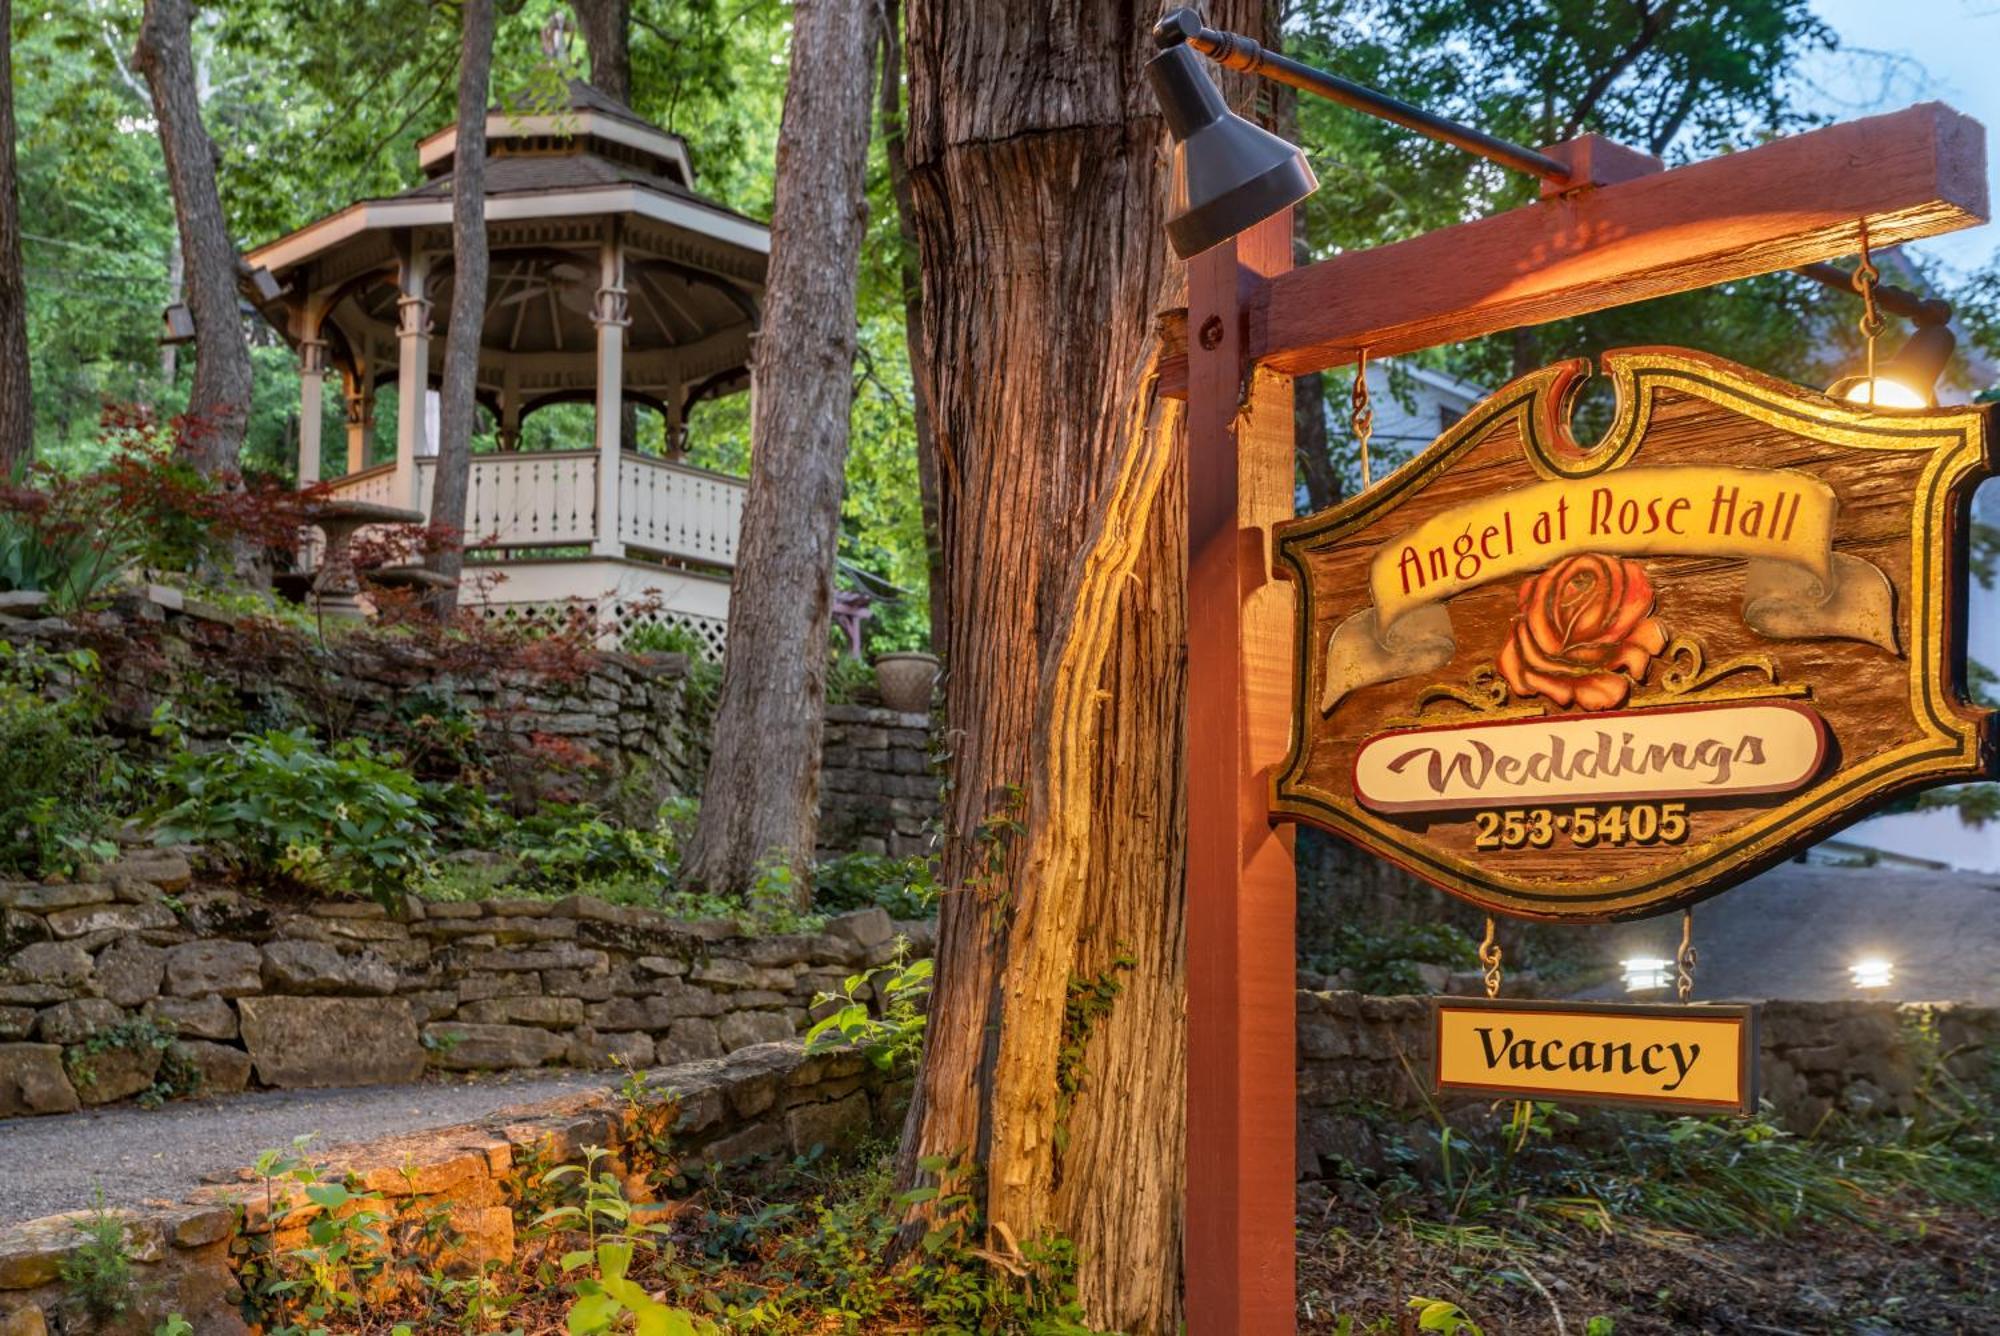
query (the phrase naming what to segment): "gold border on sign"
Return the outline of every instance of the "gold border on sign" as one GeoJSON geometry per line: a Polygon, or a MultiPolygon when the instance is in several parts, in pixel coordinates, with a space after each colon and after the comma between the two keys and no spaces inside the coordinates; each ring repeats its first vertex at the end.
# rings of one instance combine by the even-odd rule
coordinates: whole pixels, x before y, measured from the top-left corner
{"type": "Polygon", "coordinates": [[[1988,411],[1977,405],[1888,414],[1854,408],[1708,354],[1677,348],[1642,347],[1607,352],[1601,363],[1618,401],[1613,423],[1597,447],[1585,449],[1570,435],[1569,410],[1591,367],[1582,359],[1555,364],[1518,379],[1485,399],[1382,484],[1319,513],[1277,527],[1275,557],[1293,573],[1296,597],[1292,735],[1288,755],[1272,780],[1272,811],[1327,828],[1475,905],[1514,916],[1578,922],[1633,918],[1670,910],[1726,888],[1778,861],[1816,833],[1845,825],[1872,804],[1914,787],[1985,777],[1993,769],[1991,712],[1962,705],[1951,677],[1957,640],[1945,578],[1969,484],[1991,471],[1988,411]],[[1818,442],[1863,450],[1929,453],[1913,495],[1910,577],[1909,706],[1922,737],[1837,770],[1789,800],[1640,872],[1550,884],[1509,876],[1428,843],[1366,810],[1351,796],[1309,788],[1303,782],[1314,715],[1309,706],[1321,667],[1310,653],[1318,594],[1308,576],[1306,553],[1358,532],[1429,485],[1499,427],[1515,419],[1526,461],[1543,478],[1584,478],[1624,465],[1644,441],[1661,390],[1672,390],[1818,442]]]}
{"type": "Polygon", "coordinates": [[[1684,1113],[1692,1110],[1749,1115],[1756,1113],[1762,1093],[1760,1080],[1761,1008],[1755,1003],[1673,1004],[1434,996],[1430,1000],[1431,1039],[1430,1090],[1434,1096],[1469,1095],[1489,1097],[1518,1094],[1520,1098],[1621,1107],[1642,1107],[1684,1113]],[[1740,1028],[1740,1049],[1735,1070],[1738,1098],[1733,1101],[1682,1100],[1551,1089],[1529,1090],[1519,1085],[1442,1081],[1442,1034],[1446,1010],[1604,1017],[1618,1015],[1646,1018],[1732,1023],[1740,1028]]]}

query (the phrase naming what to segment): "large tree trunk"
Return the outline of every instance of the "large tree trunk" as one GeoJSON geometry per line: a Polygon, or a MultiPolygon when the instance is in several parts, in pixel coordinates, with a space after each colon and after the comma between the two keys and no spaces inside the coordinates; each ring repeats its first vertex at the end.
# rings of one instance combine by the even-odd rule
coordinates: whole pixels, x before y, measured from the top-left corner
{"type": "MultiPolygon", "coordinates": [[[[493,0],[462,0],[462,29],[457,102],[458,136],[453,165],[453,291],[442,374],[438,452],[431,516],[432,525],[462,540],[466,518],[470,471],[470,440],[475,422],[478,360],[486,309],[489,263],[484,207],[485,121],[494,32],[493,0]]],[[[430,557],[432,570],[455,581],[463,574],[462,542],[453,540],[430,557]]],[[[447,619],[457,610],[456,584],[438,592],[436,604],[440,619],[447,619]]]]}
{"type": "Polygon", "coordinates": [[[31,457],[33,444],[33,411],[30,390],[30,365],[26,323],[26,303],[15,145],[16,133],[12,88],[11,45],[11,0],[0,0],[0,479],[8,478],[31,457]]]}
{"type": "Polygon", "coordinates": [[[210,475],[236,467],[247,426],[252,386],[252,366],[238,311],[237,281],[241,260],[230,238],[216,183],[217,149],[203,126],[191,36],[192,0],[147,0],[134,59],[151,91],[186,265],[188,304],[194,325],[196,366],[189,406],[191,425],[186,447],[195,464],[210,475]]]}
{"type": "Polygon", "coordinates": [[[777,148],[771,257],[762,327],[755,344],[751,471],[730,606],[728,642],[699,821],[686,860],[689,881],[725,893],[745,890],[768,859],[790,866],[801,902],[810,900],[830,612],[857,343],[855,303],[859,251],[866,224],[865,184],[875,35],[872,6],[848,0],[799,0],[794,9],[791,61],[777,148]]]}
{"type": "MultiPolygon", "coordinates": [[[[968,1155],[985,1173],[970,1184],[996,1247],[1058,1233],[1077,1244],[1081,1298],[1093,1325],[1132,1332],[1173,1332],[1179,1323],[1184,1097],[1183,783],[1185,497],[1175,409],[1154,396],[1155,313],[1180,302],[1181,268],[1170,266],[1163,228],[1167,161],[1161,121],[1143,75],[1154,8],[1097,0],[1061,7],[1005,0],[972,22],[943,0],[914,0],[909,11],[910,161],[924,280],[924,344],[939,451],[953,466],[942,501],[949,630],[946,703],[952,748],[951,824],[930,1039],[905,1155],[968,1155]],[[1106,1010],[1081,1027],[1064,1013],[1077,981],[1123,985],[1106,1010]],[[1021,828],[997,860],[979,828],[1018,792],[1021,828]]],[[[1258,0],[1211,4],[1209,22],[1253,34],[1262,28],[1258,0]]]]}
{"type": "Polygon", "coordinates": [[[583,34],[590,61],[590,84],[618,101],[629,104],[631,99],[629,42],[630,22],[630,0],[573,0],[572,8],[583,34]]]}
{"type": "Polygon", "coordinates": [[[885,0],[883,16],[880,118],[885,157],[903,251],[899,277],[904,309],[907,354],[911,373],[918,482],[928,573],[930,642],[934,652],[942,652],[948,640],[946,581],[940,523],[940,460],[930,414],[928,368],[923,355],[923,315],[922,282],[908,164],[906,127],[902,93],[902,21],[900,0],[885,0]]]}

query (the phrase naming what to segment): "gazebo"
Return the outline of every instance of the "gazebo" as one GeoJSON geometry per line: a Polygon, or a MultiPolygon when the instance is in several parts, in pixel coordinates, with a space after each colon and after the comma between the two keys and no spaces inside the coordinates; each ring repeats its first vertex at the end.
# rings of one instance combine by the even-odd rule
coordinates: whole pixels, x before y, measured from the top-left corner
{"type": "MultiPolygon", "coordinates": [[[[500,582],[469,581],[462,599],[497,616],[534,617],[580,601],[613,631],[642,615],[686,626],[721,646],[745,482],[681,463],[689,409],[701,399],[744,391],[769,249],[768,228],[697,193],[685,143],[592,87],[571,81],[566,106],[527,114],[489,109],[485,205],[491,261],[476,392],[497,423],[497,451],[474,454],[467,515],[468,572],[498,573],[500,582]],[[552,403],[594,403],[594,446],[588,450],[521,451],[522,420],[552,403]],[[664,454],[640,454],[625,437],[628,404],[652,406],[666,421],[664,454]]],[[[302,486],[328,479],[334,496],[428,511],[435,469],[435,418],[427,391],[439,383],[453,280],[450,216],[458,127],[450,125],[418,144],[425,182],[395,197],[363,200],[251,252],[245,292],[298,351],[303,372],[298,474],[302,486]],[[323,377],[337,370],[348,411],[344,469],[329,470],[322,438],[323,377]],[[394,459],[372,466],[368,457],[378,388],[397,385],[394,459]]]]}

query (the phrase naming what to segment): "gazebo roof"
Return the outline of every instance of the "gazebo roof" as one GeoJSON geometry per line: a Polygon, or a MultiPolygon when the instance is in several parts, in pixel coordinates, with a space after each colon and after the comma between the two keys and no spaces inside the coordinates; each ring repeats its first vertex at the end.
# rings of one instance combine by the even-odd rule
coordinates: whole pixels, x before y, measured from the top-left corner
{"type": "MultiPolygon", "coordinates": [[[[576,396],[588,386],[600,252],[610,243],[621,248],[629,306],[627,387],[641,398],[660,398],[675,384],[719,391],[741,383],[770,247],[767,226],[696,192],[685,143],[588,84],[572,81],[563,107],[525,112],[488,109],[485,191],[490,254],[489,301],[482,333],[481,385],[496,385],[502,363],[529,358],[546,373],[537,401],[576,396]]],[[[258,304],[295,344],[317,329],[340,366],[373,362],[382,380],[397,327],[397,277],[404,253],[418,249],[434,258],[427,295],[440,330],[450,306],[452,275],[449,235],[458,132],[453,124],[419,142],[418,155],[427,180],[393,197],[363,200],[250,252],[247,262],[277,282],[278,296],[258,304]]]]}

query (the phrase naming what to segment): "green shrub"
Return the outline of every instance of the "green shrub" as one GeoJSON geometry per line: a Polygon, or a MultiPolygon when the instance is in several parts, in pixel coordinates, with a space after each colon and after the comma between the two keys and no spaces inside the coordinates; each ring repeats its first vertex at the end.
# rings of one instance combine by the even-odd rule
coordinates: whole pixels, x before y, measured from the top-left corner
{"type": "Polygon", "coordinates": [[[392,906],[434,855],[434,818],[424,805],[432,794],[400,765],[396,753],[378,754],[366,739],[349,739],[327,748],[303,729],[236,737],[226,749],[207,754],[181,753],[160,774],[161,800],[151,815],[161,843],[200,842],[230,858],[250,875],[279,878],[319,889],[365,892],[392,906]]]}
{"type": "Polygon", "coordinates": [[[686,657],[685,697],[686,721],[693,733],[705,737],[719,690],[722,670],[720,662],[713,657],[707,643],[699,634],[684,626],[675,624],[649,623],[634,628],[622,639],[621,648],[628,653],[679,653],[686,657]]]}
{"type": "Polygon", "coordinates": [[[1445,922],[1399,924],[1380,932],[1347,923],[1336,928],[1329,950],[1312,954],[1303,962],[1308,968],[1327,975],[1349,970],[1353,988],[1362,992],[1384,994],[1424,991],[1416,966],[1420,964],[1438,964],[1454,969],[1470,969],[1477,965],[1477,947],[1465,933],[1445,922]]]}
{"type": "Polygon", "coordinates": [[[97,662],[87,650],[57,656],[0,642],[0,869],[32,876],[70,873],[81,863],[115,856],[116,848],[100,838],[117,772],[115,764],[92,731],[98,715],[97,697],[88,684],[97,662]]]}
{"type": "Polygon", "coordinates": [[[846,977],[840,994],[823,992],[815,997],[815,1006],[832,1006],[830,1012],[809,1028],[804,1042],[808,1054],[844,1045],[857,1046],[880,1070],[889,1071],[901,1064],[913,1067],[921,1054],[927,1021],[926,1003],[931,990],[934,964],[929,958],[909,963],[905,943],[901,944],[893,964],[846,977]],[[869,987],[880,1003],[878,1016],[861,993],[869,987]]]}
{"type": "Polygon", "coordinates": [[[548,804],[517,822],[503,836],[501,847],[520,858],[526,887],[547,894],[599,893],[592,888],[609,883],[637,881],[658,897],[672,880],[679,861],[681,834],[679,826],[664,818],[649,829],[616,825],[597,809],[588,805],[548,804]]]}
{"type": "Polygon", "coordinates": [[[869,853],[848,853],[821,861],[815,868],[815,905],[824,911],[835,914],[879,905],[897,919],[923,919],[935,915],[939,892],[932,860],[922,857],[896,859],[869,853]]]}
{"type": "Polygon", "coordinates": [[[631,654],[654,653],[679,653],[685,655],[691,663],[709,658],[707,642],[697,633],[684,625],[664,623],[643,623],[627,632],[620,643],[623,651],[631,654]]]}
{"type": "Polygon", "coordinates": [[[829,656],[825,695],[827,704],[852,704],[865,694],[874,690],[877,684],[874,669],[866,662],[847,654],[845,636],[841,635],[838,647],[829,656]]]}
{"type": "Polygon", "coordinates": [[[106,541],[96,532],[39,524],[33,515],[0,508],[0,590],[47,592],[52,605],[59,610],[73,610],[96,598],[129,564],[134,553],[124,544],[106,541]]]}

